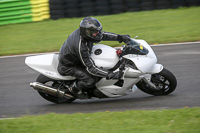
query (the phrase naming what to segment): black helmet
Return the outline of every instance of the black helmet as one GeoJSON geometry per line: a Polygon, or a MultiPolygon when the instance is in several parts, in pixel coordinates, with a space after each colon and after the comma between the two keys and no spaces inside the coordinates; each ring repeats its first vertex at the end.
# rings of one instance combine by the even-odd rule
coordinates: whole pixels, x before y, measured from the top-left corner
{"type": "Polygon", "coordinates": [[[88,41],[94,42],[95,43],[99,43],[102,39],[103,35],[102,34],[102,26],[100,22],[96,19],[91,17],[85,17],[80,23],[80,32],[82,37],[88,41]]]}

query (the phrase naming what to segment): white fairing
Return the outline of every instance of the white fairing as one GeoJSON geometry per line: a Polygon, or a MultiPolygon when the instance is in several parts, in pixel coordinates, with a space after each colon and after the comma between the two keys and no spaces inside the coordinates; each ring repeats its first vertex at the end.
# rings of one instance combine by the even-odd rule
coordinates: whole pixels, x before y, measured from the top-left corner
{"type": "Polygon", "coordinates": [[[58,65],[58,54],[44,54],[46,55],[31,56],[26,58],[25,60],[25,64],[44,75],[53,79],[62,80],[72,80],[76,78],[69,76],[62,76],[58,73],[57,69],[58,65]]]}
{"type": "Polygon", "coordinates": [[[137,66],[138,70],[133,69],[131,68],[127,68],[125,72],[124,79],[124,83],[122,87],[120,87],[114,84],[119,80],[109,80],[111,81],[104,79],[104,78],[99,81],[96,85],[97,88],[106,95],[110,97],[117,97],[125,95],[130,93],[134,93],[137,89],[136,85],[135,87],[134,85],[144,77],[150,74],[159,73],[161,70],[162,72],[163,66],[160,64],[156,64],[157,62],[157,58],[154,52],[147,42],[143,40],[134,40],[137,41],[141,45],[148,49],[149,53],[146,55],[137,55],[131,54],[123,56],[123,57],[133,61],[136,66],[137,66]]]}
{"type": "Polygon", "coordinates": [[[133,61],[139,70],[143,73],[148,73],[148,71],[152,69],[152,67],[156,64],[157,60],[157,58],[154,52],[147,42],[146,41],[137,39],[138,40],[134,40],[140,43],[139,44],[144,46],[145,47],[149,50],[149,53],[146,55],[132,55],[134,54],[125,55],[124,57],[133,61]]]}
{"type": "Polygon", "coordinates": [[[96,85],[96,86],[101,92],[110,97],[118,97],[122,96],[132,93],[134,93],[137,89],[136,85],[135,87],[134,84],[135,84],[141,79],[139,78],[124,78],[124,83],[122,87],[115,85],[115,83],[119,80],[107,80],[104,78],[102,78],[96,85]]]}
{"type": "MultiPolygon", "coordinates": [[[[136,40],[135,38],[135,41],[140,42],[138,43],[148,49],[149,53],[146,55],[138,55],[132,54],[124,55],[123,57],[133,61],[136,66],[139,69],[137,70],[129,67],[125,69],[123,80],[124,82],[122,86],[117,85],[115,84],[119,81],[117,80],[107,80],[103,77],[96,85],[96,87],[103,93],[109,97],[117,97],[129,94],[134,92],[138,89],[134,85],[144,77],[162,71],[163,67],[161,64],[156,64],[157,62],[157,58],[154,52],[150,46],[148,45],[146,41],[142,40],[136,40]]],[[[76,78],[69,76],[62,76],[58,73],[57,69],[58,65],[58,54],[46,54],[44,55],[32,56],[25,58],[25,62],[28,66],[44,75],[53,79],[60,80],[72,80],[76,78]]],[[[106,45],[100,44],[98,44],[94,46],[92,50],[91,57],[94,61],[96,66],[100,67],[104,69],[110,69],[114,67],[119,61],[119,58],[116,53],[116,49],[106,45]]]]}
{"type": "Polygon", "coordinates": [[[116,49],[113,48],[109,46],[101,44],[96,44],[98,45],[94,45],[92,50],[91,57],[94,61],[96,66],[97,66],[104,69],[108,69],[112,68],[118,63],[119,59],[119,58],[116,53],[116,49]],[[100,51],[98,54],[98,50],[100,51]]]}

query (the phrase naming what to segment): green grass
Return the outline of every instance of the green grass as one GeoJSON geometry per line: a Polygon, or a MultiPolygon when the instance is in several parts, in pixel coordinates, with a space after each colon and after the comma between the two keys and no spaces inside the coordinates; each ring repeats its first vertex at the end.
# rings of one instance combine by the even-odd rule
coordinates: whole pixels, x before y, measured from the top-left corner
{"type": "MultiPolygon", "coordinates": [[[[200,7],[193,7],[189,8],[172,9],[162,10],[149,11],[137,12],[132,12],[113,15],[99,16],[94,16],[101,22],[103,26],[103,30],[115,33],[122,34],[129,34],[133,37],[138,35],[140,39],[145,39],[149,44],[158,43],[183,42],[188,41],[196,41],[200,40],[200,7]]],[[[84,18],[64,18],[66,19],[53,20],[49,20],[38,22],[8,25],[0,26],[0,55],[9,55],[27,53],[58,51],[63,43],[67,38],[70,33],[74,31],[78,27],[80,22],[84,18]]],[[[116,42],[102,42],[112,46],[116,46],[123,45],[116,42]]]]}
{"type": "Polygon", "coordinates": [[[183,108],[185,109],[165,110],[151,110],[145,111],[139,110],[119,112],[113,112],[105,111],[107,112],[90,113],[82,114],[84,113],[70,114],[50,114],[38,116],[28,116],[10,120],[0,120],[1,129],[0,127],[0,133],[200,133],[200,108],[183,108]]]}

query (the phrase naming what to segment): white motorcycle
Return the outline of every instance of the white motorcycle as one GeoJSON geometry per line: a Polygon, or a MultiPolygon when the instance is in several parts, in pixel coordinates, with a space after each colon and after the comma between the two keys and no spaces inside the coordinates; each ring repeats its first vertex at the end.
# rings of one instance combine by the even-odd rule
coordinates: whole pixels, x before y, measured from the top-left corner
{"type": "MultiPolygon", "coordinates": [[[[116,80],[109,80],[100,77],[94,88],[87,92],[86,92],[90,98],[114,98],[124,96],[135,92],[138,88],[142,91],[151,95],[159,96],[162,95],[167,95],[173,92],[177,85],[177,81],[174,75],[168,70],[164,68],[161,64],[157,64],[157,58],[154,52],[147,42],[143,40],[135,39],[130,39],[127,45],[120,48],[113,48],[107,45],[99,44],[94,45],[92,50],[91,57],[94,61],[97,66],[103,69],[114,71],[124,71],[123,79],[116,80]]],[[[30,86],[37,90],[40,95],[45,99],[51,102],[56,103],[69,103],[75,100],[75,98],[70,98],[66,92],[69,86],[76,80],[75,77],[67,76],[62,76],[58,73],[57,69],[58,65],[58,54],[48,54],[26,57],[25,62],[28,66],[42,74],[37,77],[36,82],[31,82],[30,86]]]]}

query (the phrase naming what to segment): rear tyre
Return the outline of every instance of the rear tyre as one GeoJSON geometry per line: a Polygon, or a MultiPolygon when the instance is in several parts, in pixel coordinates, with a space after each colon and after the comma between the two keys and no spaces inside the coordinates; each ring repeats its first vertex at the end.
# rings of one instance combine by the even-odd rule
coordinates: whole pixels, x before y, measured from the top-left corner
{"type": "Polygon", "coordinates": [[[151,82],[156,86],[158,90],[152,89],[147,83],[142,80],[136,84],[139,89],[144,92],[148,94],[156,96],[167,95],[171,93],[176,89],[177,83],[176,77],[168,70],[164,68],[163,69],[160,73],[154,74],[152,75],[151,82]]]}
{"type": "MultiPolygon", "coordinates": [[[[76,99],[67,99],[65,98],[61,99],[57,97],[47,94],[38,91],[38,92],[40,95],[42,97],[48,101],[58,104],[63,103],[70,103],[74,101],[76,99]]],[[[57,88],[60,84],[61,82],[51,79],[41,74],[37,77],[36,82],[38,82],[44,84],[45,84],[54,88],[57,88]]]]}

